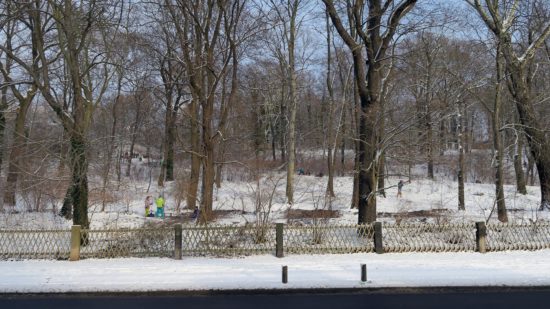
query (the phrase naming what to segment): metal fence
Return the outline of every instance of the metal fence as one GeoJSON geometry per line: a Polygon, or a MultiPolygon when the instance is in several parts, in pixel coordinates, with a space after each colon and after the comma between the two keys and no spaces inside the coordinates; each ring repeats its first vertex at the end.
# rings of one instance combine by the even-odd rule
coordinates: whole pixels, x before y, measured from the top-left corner
{"type": "Polygon", "coordinates": [[[482,224],[484,230],[480,233],[480,227],[473,223],[455,224],[401,224],[377,223],[378,231],[375,224],[367,225],[335,225],[319,224],[299,226],[284,225],[278,234],[274,225],[216,226],[183,226],[179,235],[174,228],[99,230],[80,230],[71,237],[71,230],[0,230],[0,259],[68,259],[72,254],[71,244],[76,240],[78,248],[78,258],[152,257],[205,256],[226,256],[264,254],[278,254],[275,247],[280,246],[286,254],[317,254],[371,252],[452,252],[481,250],[481,246],[488,251],[515,250],[533,250],[550,248],[550,223],[516,224],[482,224]],[[180,249],[181,255],[176,254],[180,249]]]}
{"type": "Polygon", "coordinates": [[[247,225],[245,226],[187,226],[182,228],[182,251],[183,255],[194,256],[201,256],[212,255],[216,256],[237,255],[265,254],[272,253],[275,247],[275,231],[273,225],[247,225]]]}
{"type": "Polygon", "coordinates": [[[517,250],[534,250],[550,248],[550,223],[532,223],[530,224],[491,224],[487,225],[487,250],[490,251],[517,250]]]}
{"type": "Polygon", "coordinates": [[[71,232],[68,230],[0,230],[0,259],[4,260],[11,259],[68,259],[70,250],[71,232]]]}
{"type": "Polygon", "coordinates": [[[320,254],[343,253],[374,252],[374,244],[373,240],[374,234],[374,230],[373,225],[308,225],[306,226],[285,226],[283,236],[284,251],[293,254],[320,254]]]}
{"type": "Polygon", "coordinates": [[[169,257],[173,256],[174,248],[174,228],[165,228],[149,229],[128,229],[106,230],[82,230],[81,235],[80,257],[85,258],[104,258],[127,257],[169,257]]]}
{"type": "Polygon", "coordinates": [[[449,252],[472,251],[476,249],[475,224],[383,224],[383,244],[385,252],[449,252]]]}

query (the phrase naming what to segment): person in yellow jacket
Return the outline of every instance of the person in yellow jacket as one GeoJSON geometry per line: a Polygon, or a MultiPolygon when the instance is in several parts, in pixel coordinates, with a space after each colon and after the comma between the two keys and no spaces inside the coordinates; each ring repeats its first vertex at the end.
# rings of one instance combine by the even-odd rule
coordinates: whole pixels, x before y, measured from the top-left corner
{"type": "Polygon", "coordinates": [[[165,201],[161,194],[155,201],[156,205],[156,217],[160,217],[164,219],[164,211],[165,201]]]}

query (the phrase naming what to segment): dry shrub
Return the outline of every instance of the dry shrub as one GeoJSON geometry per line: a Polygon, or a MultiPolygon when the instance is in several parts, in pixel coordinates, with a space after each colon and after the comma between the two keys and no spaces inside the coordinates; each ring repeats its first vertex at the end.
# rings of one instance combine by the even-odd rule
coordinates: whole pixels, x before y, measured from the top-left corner
{"type": "Polygon", "coordinates": [[[57,176],[52,178],[50,175],[56,175],[55,166],[50,166],[38,160],[28,160],[22,168],[27,172],[20,174],[19,181],[19,193],[26,210],[29,211],[42,211],[50,209],[56,210],[58,202],[62,201],[65,195],[66,190],[69,185],[68,177],[57,176]],[[33,171],[31,174],[29,171],[33,171]]]}
{"type": "Polygon", "coordinates": [[[494,182],[494,170],[491,163],[491,155],[489,151],[474,151],[466,155],[470,164],[469,165],[468,173],[470,177],[468,178],[469,182],[479,181],[483,183],[494,182]]]}
{"type": "Polygon", "coordinates": [[[104,193],[101,188],[91,188],[88,193],[88,200],[90,205],[95,205],[102,204],[104,200],[105,204],[111,204],[116,203],[120,201],[120,199],[117,193],[113,190],[113,186],[107,186],[107,187],[104,193]]]}
{"type": "MultiPolygon", "coordinates": [[[[189,177],[188,173],[182,173],[184,172],[176,174],[175,184],[173,194],[175,201],[175,213],[178,214],[180,213],[181,205],[186,202],[188,196],[189,188],[189,177]]],[[[187,203],[184,207],[187,208],[187,203]]]]}

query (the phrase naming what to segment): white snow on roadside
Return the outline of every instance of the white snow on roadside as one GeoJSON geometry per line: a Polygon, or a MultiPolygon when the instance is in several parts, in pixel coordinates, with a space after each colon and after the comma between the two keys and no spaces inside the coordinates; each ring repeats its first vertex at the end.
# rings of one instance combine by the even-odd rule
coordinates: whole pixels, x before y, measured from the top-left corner
{"type": "Polygon", "coordinates": [[[75,262],[34,260],[0,262],[0,293],[80,292],[95,292],[195,290],[256,289],[333,288],[354,288],[472,286],[550,286],[550,250],[486,253],[418,253],[398,254],[292,255],[281,259],[268,255],[239,258],[187,258],[177,260],[162,258],[90,259],[75,262]],[[360,282],[360,266],[363,262],[367,264],[368,282],[360,282]],[[284,264],[288,266],[288,284],[281,284],[281,269],[284,264]]]}

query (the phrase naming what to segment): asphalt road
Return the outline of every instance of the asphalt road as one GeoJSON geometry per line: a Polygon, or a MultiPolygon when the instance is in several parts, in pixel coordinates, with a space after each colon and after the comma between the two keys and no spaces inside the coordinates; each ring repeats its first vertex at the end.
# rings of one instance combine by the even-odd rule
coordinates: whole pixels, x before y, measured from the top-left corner
{"type": "Polygon", "coordinates": [[[25,309],[29,308],[84,309],[94,308],[101,309],[125,309],[152,308],[156,309],[175,308],[233,308],[276,309],[297,308],[304,309],[377,308],[444,308],[448,309],[459,308],[473,309],[478,308],[488,309],[495,308],[501,309],[508,308],[550,308],[550,288],[521,289],[505,288],[507,289],[489,288],[478,289],[472,288],[450,289],[415,290],[337,291],[295,291],[290,294],[284,291],[238,292],[204,292],[200,295],[192,295],[188,292],[139,295],[135,294],[104,295],[96,294],[56,294],[52,295],[0,294],[0,308],[4,309],[13,308],[25,309]]]}

